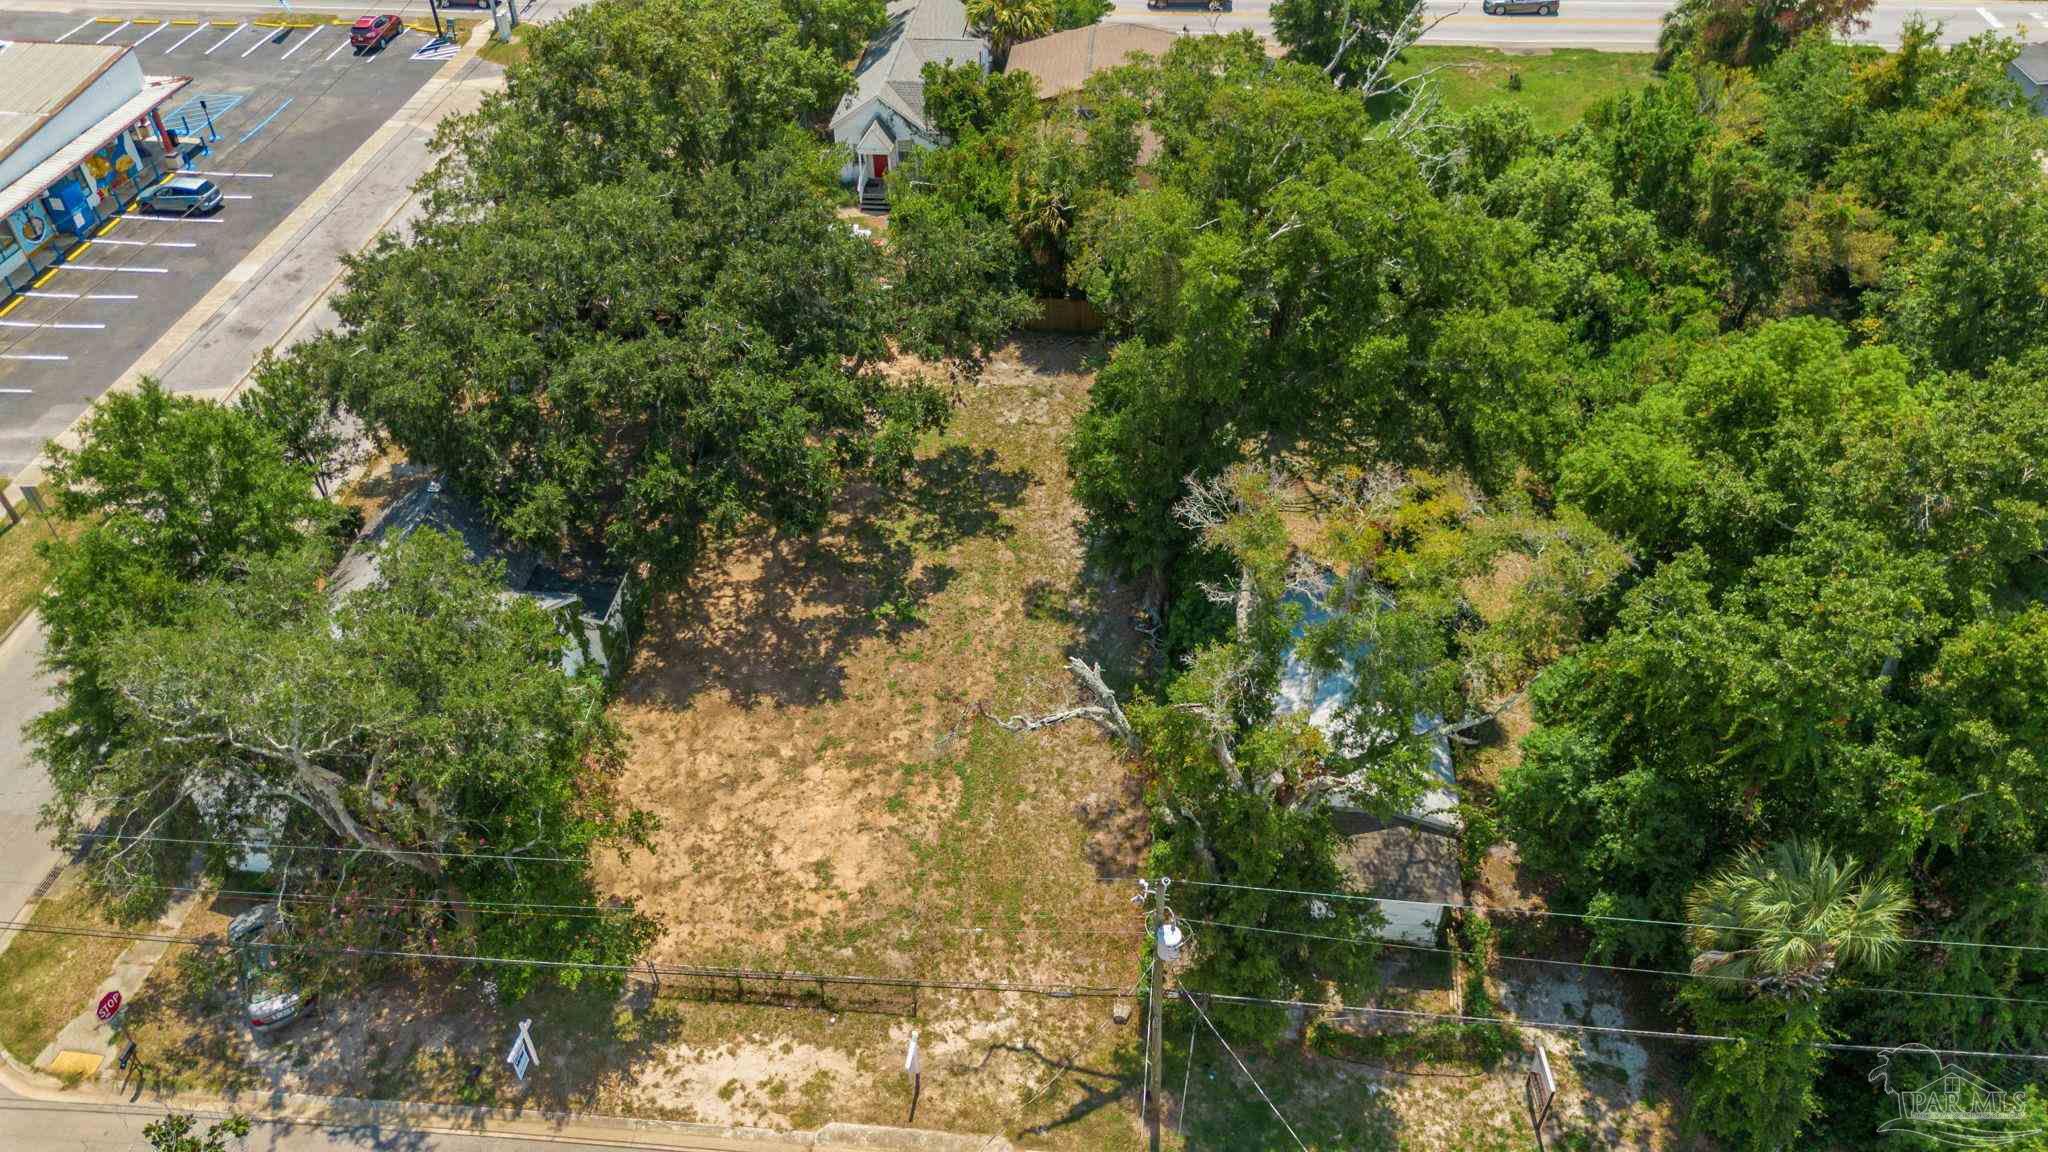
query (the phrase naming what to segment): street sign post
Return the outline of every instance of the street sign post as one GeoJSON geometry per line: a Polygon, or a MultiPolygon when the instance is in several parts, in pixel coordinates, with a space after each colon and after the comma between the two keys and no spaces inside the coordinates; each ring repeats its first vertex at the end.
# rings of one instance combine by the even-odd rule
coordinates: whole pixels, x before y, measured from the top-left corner
{"type": "Polygon", "coordinates": [[[512,1066],[517,1079],[523,1082],[529,1069],[537,1064],[537,1053],[530,1036],[530,1019],[520,1021],[518,1034],[511,1049],[506,1058],[506,1062],[512,1066]]]}
{"type": "Polygon", "coordinates": [[[101,1022],[111,1021],[119,1011],[123,1002],[122,994],[117,990],[106,993],[99,1001],[96,1008],[96,1017],[101,1022]]]}

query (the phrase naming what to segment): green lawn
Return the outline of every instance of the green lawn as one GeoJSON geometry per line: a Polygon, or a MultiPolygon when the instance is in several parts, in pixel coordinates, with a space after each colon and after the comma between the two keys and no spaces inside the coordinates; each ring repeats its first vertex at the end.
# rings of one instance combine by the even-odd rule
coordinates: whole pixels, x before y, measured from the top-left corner
{"type": "MultiPolygon", "coordinates": [[[[120,939],[41,933],[22,933],[0,956],[0,1043],[22,1063],[31,1063],[68,1020],[92,1004],[97,987],[108,975],[128,942],[120,939]]],[[[67,879],[35,909],[33,924],[108,927],[95,911],[97,901],[67,879]]]]}
{"type": "Polygon", "coordinates": [[[1543,52],[1510,53],[1484,48],[1426,45],[1409,49],[1401,70],[1408,75],[1429,69],[1441,69],[1432,76],[1449,111],[1458,112],[1498,102],[1517,102],[1527,109],[1539,131],[1558,132],[1576,123],[1591,106],[1609,96],[1643,84],[1650,78],[1653,55],[1646,53],[1619,53],[1580,49],[1562,49],[1543,52]],[[1511,77],[1519,76],[1520,90],[1511,89],[1511,77]]]}
{"type": "Polygon", "coordinates": [[[508,68],[525,60],[529,50],[525,39],[534,26],[529,24],[522,24],[513,29],[513,39],[509,42],[500,42],[493,36],[490,42],[478,53],[484,60],[508,68]]]}
{"type": "MultiPolygon", "coordinates": [[[[14,622],[32,606],[48,578],[48,565],[35,549],[36,542],[50,539],[53,533],[42,518],[22,507],[23,520],[17,525],[8,528],[4,517],[0,517],[0,635],[4,635],[14,622]]],[[[78,530],[71,525],[53,521],[67,538],[75,536],[78,530]]]]}

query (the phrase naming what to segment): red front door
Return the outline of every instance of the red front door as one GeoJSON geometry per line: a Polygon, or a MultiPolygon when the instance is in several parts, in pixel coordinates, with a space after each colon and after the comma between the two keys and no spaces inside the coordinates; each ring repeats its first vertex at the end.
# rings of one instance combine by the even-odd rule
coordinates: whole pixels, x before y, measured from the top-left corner
{"type": "Polygon", "coordinates": [[[879,180],[885,177],[889,166],[889,158],[885,155],[876,155],[872,157],[873,165],[872,177],[879,180]]]}

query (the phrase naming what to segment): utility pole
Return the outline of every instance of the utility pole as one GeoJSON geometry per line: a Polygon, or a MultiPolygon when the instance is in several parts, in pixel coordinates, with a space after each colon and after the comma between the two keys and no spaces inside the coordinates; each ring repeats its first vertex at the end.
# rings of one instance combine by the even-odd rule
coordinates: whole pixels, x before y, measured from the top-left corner
{"type": "Polygon", "coordinates": [[[1148,897],[1148,931],[1152,952],[1149,982],[1146,1048],[1145,1121],[1148,1126],[1148,1152],[1161,1152],[1161,1115],[1160,1088],[1162,1076],[1162,1013],[1164,957],[1161,945],[1164,922],[1166,879],[1161,879],[1156,886],[1144,885],[1148,897]]]}

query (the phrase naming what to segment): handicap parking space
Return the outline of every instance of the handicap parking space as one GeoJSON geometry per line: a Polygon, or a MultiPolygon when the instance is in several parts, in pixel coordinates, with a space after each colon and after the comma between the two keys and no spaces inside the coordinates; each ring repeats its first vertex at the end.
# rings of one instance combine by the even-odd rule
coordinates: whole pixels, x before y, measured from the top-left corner
{"type": "Polygon", "coordinates": [[[39,451],[42,439],[63,429],[241,263],[417,92],[442,63],[411,60],[411,49],[432,39],[408,28],[383,57],[352,55],[345,26],[266,28],[240,18],[217,20],[205,15],[91,19],[82,9],[68,13],[0,11],[0,40],[57,39],[135,46],[147,75],[189,77],[187,86],[161,108],[166,127],[188,146],[204,142],[207,151],[188,160],[185,173],[210,180],[222,193],[222,204],[204,216],[156,215],[130,207],[89,228],[83,241],[69,239],[58,264],[40,270],[21,292],[0,296],[0,476],[19,469],[39,451]]]}

